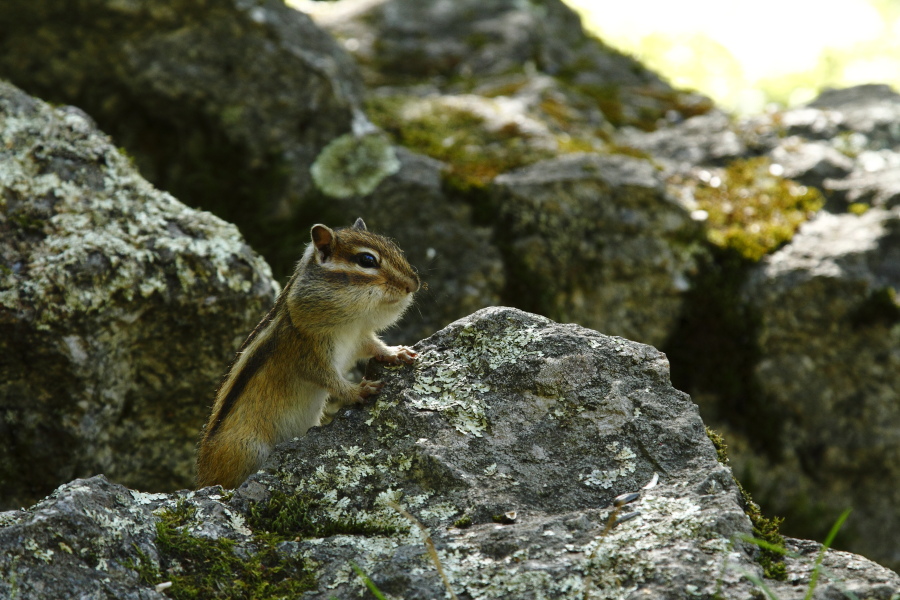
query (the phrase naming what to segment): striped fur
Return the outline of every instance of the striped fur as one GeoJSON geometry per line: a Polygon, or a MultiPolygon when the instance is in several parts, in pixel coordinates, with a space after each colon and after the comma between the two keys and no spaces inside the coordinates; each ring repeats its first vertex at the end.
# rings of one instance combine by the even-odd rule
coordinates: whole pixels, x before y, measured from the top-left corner
{"type": "Polygon", "coordinates": [[[357,360],[374,357],[387,361],[408,360],[415,354],[401,347],[387,347],[375,334],[394,323],[407,308],[419,286],[419,278],[394,242],[366,230],[360,219],[353,227],[334,231],[320,224],[312,227],[312,240],[276,303],[243,344],[219,388],[198,452],[198,487],[218,484],[234,488],[260,467],[276,444],[304,434],[308,428],[327,421],[341,408],[378,391],[377,382],[350,383],[344,375],[357,360]],[[360,253],[372,254],[379,266],[369,269],[359,264],[360,253]]]}

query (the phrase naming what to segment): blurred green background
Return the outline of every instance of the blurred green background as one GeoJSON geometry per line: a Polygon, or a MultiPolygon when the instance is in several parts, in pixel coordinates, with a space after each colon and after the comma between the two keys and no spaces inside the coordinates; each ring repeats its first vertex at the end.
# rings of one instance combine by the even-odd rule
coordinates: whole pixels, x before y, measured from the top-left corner
{"type": "Polygon", "coordinates": [[[884,82],[900,90],[900,0],[684,0],[653,0],[629,3],[607,0],[564,0],[581,14],[585,27],[612,46],[633,55],[678,87],[695,89],[713,98],[722,107],[740,114],[762,113],[770,103],[791,107],[812,100],[822,88],[884,82]]]}

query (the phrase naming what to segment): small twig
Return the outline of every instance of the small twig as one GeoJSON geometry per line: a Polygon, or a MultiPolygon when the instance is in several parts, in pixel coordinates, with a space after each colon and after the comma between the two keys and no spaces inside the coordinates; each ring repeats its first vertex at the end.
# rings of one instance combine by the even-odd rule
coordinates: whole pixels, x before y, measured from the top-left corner
{"type": "MultiPolygon", "coordinates": [[[[590,571],[590,565],[595,556],[600,545],[599,541],[609,533],[619,522],[618,517],[624,506],[632,502],[640,497],[640,492],[624,494],[617,497],[613,500],[613,510],[610,514],[603,530],[597,538],[598,542],[594,549],[589,556],[587,562],[587,572],[584,579],[584,600],[589,600],[592,577],[590,571]]],[[[636,512],[625,516],[622,521],[629,520],[641,514],[636,512]]],[[[652,483],[655,485],[655,479],[652,483]]]]}
{"type": "Polygon", "coordinates": [[[432,561],[435,565],[438,572],[447,590],[453,600],[458,600],[450,585],[450,583],[443,569],[435,546],[428,530],[419,520],[410,513],[404,509],[396,502],[392,500],[388,500],[386,504],[395,510],[419,528],[423,536],[423,540],[425,544],[432,561]]]}

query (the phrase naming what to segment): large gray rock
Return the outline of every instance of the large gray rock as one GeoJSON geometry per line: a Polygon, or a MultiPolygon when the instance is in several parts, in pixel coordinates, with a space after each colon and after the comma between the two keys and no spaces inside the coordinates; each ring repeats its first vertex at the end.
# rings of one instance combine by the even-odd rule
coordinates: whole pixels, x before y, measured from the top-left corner
{"type": "MultiPolygon", "coordinates": [[[[666,357],[650,347],[510,309],[492,307],[457,322],[416,346],[422,357],[415,366],[372,370],[388,383],[373,406],[348,411],[328,425],[280,447],[260,473],[254,475],[229,498],[216,487],[189,493],[149,495],[110,484],[100,477],[70,483],[30,510],[0,513],[0,595],[26,599],[51,597],[147,598],[225,589],[252,596],[255,590],[302,598],[364,598],[365,587],[350,565],[355,562],[385,594],[410,599],[442,598],[446,590],[418,526],[394,507],[399,506],[425,526],[450,587],[461,598],[621,598],[760,597],[746,574],[759,576],[755,547],[733,537],[751,531],[729,468],[719,463],[690,397],[670,387],[666,357]],[[613,497],[633,490],[639,497],[619,512],[620,523],[607,531],[613,497]]],[[[847,588],[860,597],[889,600],[900,587],[899,576],[862,558],[832,551],[825,555],[827,574],[814,598],[833,598],[847,588]]],[[[800,557],[787,559],[787,581],[766,583],[781,599],[805,596],[818,544],[787,540],[800,557]]]]}
{"type": "Polygon", "coordinates": [[[760,316],[757,338],[762,357],[754,369],[761,402],[773,416],[768,421],[779,453],[772,464],[759,458],[737,457],[743,472],[753,472],[760,500],[770,510],[783,514],[793,507],[806,507],[807,512],[833,515],[848,507],[854,511],[846,527],[855,550],[891,566],[900,565],[900,550],[896,542],[900,534],[900,401],[900,299],[900,208],[887,211],[872,208],[862,216],[823,214],[804,226],[789,245],[766,259],[753,273],[745,289],[746,299],[760,316]]]}
{"type": "Polygon", "coordinates": [[[192,484],[195,443],[218,381],[238,345],[272,303],[276,289],[268,265],[245,244],[236,228],[207,213],[192,210],[147,183],[83,112],[70,107],[53,108],[0,81],[0,381],[0,438],[0,506],[21,506],[35,501],[66,480],[102,472],[115,480],[144,490],[171,490],[192,484]]]}
{"type": "Polygon", "coordinates": [[[604,156],[583,154],[546,161],[497,177],[494,184],[497,221],[506,223],[500,236],[510,271],[515,275],[510,282],[514,297],[537,312],[650,344],[661,345],[673,332],[699,258],[704,256],[700,230],[685,208],[668,195],[656,169],[648,161],[624,156],[604,156]]]}
{"type": "Polygon", "coordinates": [[[153,3],[88,0],[75,7],[52,0],[11,0],[0,5],[0,76],[45,100],[76,105],[86,111],[134,157],[142,173],[158,187],[241,226],[254,244],[285,274],[302,251],[313,216],[303,212],[303,200],[316,190],[309,168],[330,141],[347,133],[362,134],[370,127],[361,111],[362,86],[352,58],[306,16],[277,1],[215,0],[208,2],[165,0],[153,3]]]}

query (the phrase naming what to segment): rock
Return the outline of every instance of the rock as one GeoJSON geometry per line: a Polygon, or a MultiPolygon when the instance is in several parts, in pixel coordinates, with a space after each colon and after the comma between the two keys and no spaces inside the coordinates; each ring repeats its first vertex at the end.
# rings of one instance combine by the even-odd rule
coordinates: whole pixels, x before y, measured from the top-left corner
{"type": "Polygon", "coordinates": [[[805,142],[800,138],[796,136],[787,140],[772,150],[770,155],[774,164],[780,165],[783,170],[782,175],[808,186],[827,187],[827,181],[832,178],[842,178],[851,173],[855,165],[853,160],[826,142],[817,141],[805,142]]]}
{"type": "Polygon", "coordinates": [[[755,342],[760,346],[760,358],[755,371],[761,406],[768,407],[768,427],[777,434],[773,440],[778,452],[768,460],[747,455],[739,474],[754,473],[756,495],[767,508],[779,515],[799,506],[827,521],[847,507],[854,510],[845,528],[854,549],[889,566],[900,565],[896,540],[900,534],[900,442],[896,433],[900,427],[900,404],[896,401],[900,382],[900,264],[900,208],[889,211],[873,208],[861,216],[822,214],[802,228],[791,243],[762,262],[745,285],[745,297],[761,319],[755,342]]]}
{"type": "MultiPolygon", "coordinates": [[[[174,494],[140,494],[97,477],[70,483],[30,510],[0,513],[0,595],[26,599],[47,597],[164,598],[163,594],[208,594],[215,588],[253,597],[265,594],[303,598],[362,597],[366,590],[350,560],[385,594],[411,599],[443,597],[445,588],[417,522],[424,525],[450,587],[462,598],[629,597],[759,597],[745,574],[760,575],[755,546],[736,541],[735,535],[751,531],[729,468],[719,463],[690,397],[670,387],[666,357],[653,348],[511,309],[490,308],[461,319],[416,346],[422,358],[414,368],[372,368],[388,383],[373,406],[347,411],[328,425],[279,447],[264,468],[228,497],[218,487],[174,494]],[[607,531],[614,497],[635,490],[639,494],[618,513],[619,523],[607,531]]],[[[899,576],[860,557],[829,550],[823,562],[842,580],[823,582],[821,591],[849,588],[860,597],[888,600],[900,586],[899,576]]],[[[787,540],[802,556],[788,559],[788,581],[766,583],[781,598],[801,598],[806,592],[818,544],[787,540]]]]}
{"type": "Polygon", "coordinates": [[[844,179],[826,179],[823,183],[825,189],[831,192],[838,202],[842,202],[844,206],[858,204],[889,209],[900,205],[900,153],[892,153],[887,159],[879,162],[893,162],[890,167],[873,171],[862,169],[856,170],[844,179]]]}
{"type": "Polygon", "coordinates": [[[646,152],[666,167],[667,171],[684,172],[690,168],[705,165],[723,165],[730,161],[747,155],[747,144],[740,134],[729,115],[717,110],[704,115],[695,116],[672,127],[662,128],[652,132],[645,132],[627,128],[619,136],[620,143],[646,152]]]}
{"type": "Polygon", "coordinates": [[[105,473],[112,479],[145,490],[170,490],[192,485],[195,445],[218,382],[238,345],[270,306],[277,288],[267,264],[244,243],[236,228],[207,213],[192,210],[148,184],[82,111],[69,107],[53,108],[6,83],[0,83],[0,232],[0,409],[5,417],[0,422],[0,477],[4,482],[0,507],[27,505],[72,477],[105,473]]]}
{"type": "Polygon", "coordinates": [[[161,600],[166,596],[138,583],[136,573],[127,565],[137,559],[138,551],[155,556],[156,520],[152,511],[160,506],[164,494],[145,494],[108,482],[103,475],[84,480],[79,479],[65,485],[31,509],[0,513],[0,544],[4,549],[4,555],[0,562],[0,570],[3,574],[0,585],[0,596],[7,598],[76,598],[80,597],[161,600]]]}
{"type": "Polygon", "coordinates": [[[785,530],[795,535],[824,537],[835,517],[845,508],[855,508],[840,543],[892,567],[900,566],[892,540],[896,535],[896,469],[876,466],[896,460],[897,444],[887,433],[864,434],[869,419],[896,427],[897,345],[893,292],[898,286],[894,216],[900,193],[897,176],[900,165],[900,95],[884,86],[863,86],[827,92],[807,106],[735,121],[713,112],[652,132],[618,131],[619,143],[650,153],[662,168],[668,191],[704,222],[708,239],[716,246],[708,263],[701,262],[677,330],[662,347],[672,360],[675,384],[693,395],[710,427],[723,430],[731,443],[739,477],[769,513],[786,516],[785,530]],[[810,218],[817,218],[798,238],[793,232],[810,218]]]}
{"type": "Polygon", "coordinates": [[[620,144],[646,152],[664,167],[666,174],[687,175],[699,167],[724,166],[735,159],[746,159],[765,153],[779,169],[778,174],[825,191],[829,199],[829,210],[843,213],[852,202],[889,208],[897,202],[898,190],[896,173],[900,166],[900,154],[895,150],[900,143],[900,95],[884,85],[866,85],[840,90],[829,90],[806,106],[740,120],[736,120],[717,110],[650,132],[626,128],[614,134],[620,144]]]}
{"type": "Polygon", "coordinates": [[[501,235],[515,297],[538,312],[593,327],[604,332],[659,345],[669,337],[682,310],[685,292],[690,288],[689,280],[703,251],[699,228],[685,209],[667,194],[658,173],[648,161],[624,156],[601,156],[584,154],[544,161],[495,178],[496,221],[507,223],[501,235]]]}
{"type": "Polygon", "coordinates": [[[501,0],[489,3],[466,0],[455,2],[417,2],[409,0],[383,0],[374,2],[342,3],[332,8],[320,8],[311,3],[298,5],[317,18],[317,22],[344,41],[344,46],[350,48],[363,66],[376,65],[380,79],[397,79],[483,75],[500,75],[520,67],[528,61],[536,61],[541,69],[551,73],[558,71],[573,60],[575,48],[584,42],[580,20],[576,13],[561,2],[547,2],[540,5],[523,5],[512,0],[501,0]]]}
{"type": "Polygon", "coordinates": [[[76,9],[50,0],[12,0],[0,6],[0,76],[46,100],[76,105],[85,110],[132,155],[141,171],[153,184],[241,226],[256,248],[278,266],[278,276],[285,275],[301,253],[315,219],[303,202],[316,190],[309,169],[329,142],[346,133],[361,136],[373,129],[362,114],[360,77],[350,56],[306,16],[277,1],[220,0],[187,3],[165,0],[148,5],[114,0],[87,0],[76,9]]]}
{"type": "Polygon", "coordinates": [[[378,0],[371,2],[348,0],[328,4],[299,1],[294,4],[312,16],[317,23],[337,37],[359,62],[366,83],[371,87],[431,89],[443,93],[460,93],[487,84],[478,92],[490,96],[508,95],[542,74],[555,78],[558,91],[580,97],[577,101],[565,103],[564,112],[578,112],[585,105],[601,106],[609,121],[654,130],[659,119],[701,114],[713,107],[709,99],[696,94],[676,90],[631,57],[610,48],[584,32],[578,14],[559,0],[531,3],[503,0],[486,3],[475,0],[461,0],[456,2],[401,0],[378,0]],[[486,88],[503,91],[489,93],[486,88]]]}
{"type": "Polygon", "coordinates": [[[900,95],[885,85],[864,85],[840,90],[827,90],[805,108],[785,113],[784,124],[788,132],[804,134],[813,138],[826,139],[827,144],[852,158],[852,170],[842,166],[839,173],[822,172],[817,181],[813,180],[810,184],[820,186],[829,193],[834,210],[842,211],[854,203],[885,208],[894,207],[900,198],[900,179],[897,174],[900,164],[900,153],[896,150],[900,143],[900,95]]]}
{"type": "Polygon", "coordinates": [[[837,122],[840,131],[846,131],[865,136],[867,147],[871,149],[894,149],[900,140],[900,95],[888,85],[870,84],[841,89],[828,89],[807,106],[828,113],[832,120],[837,122]]]}

